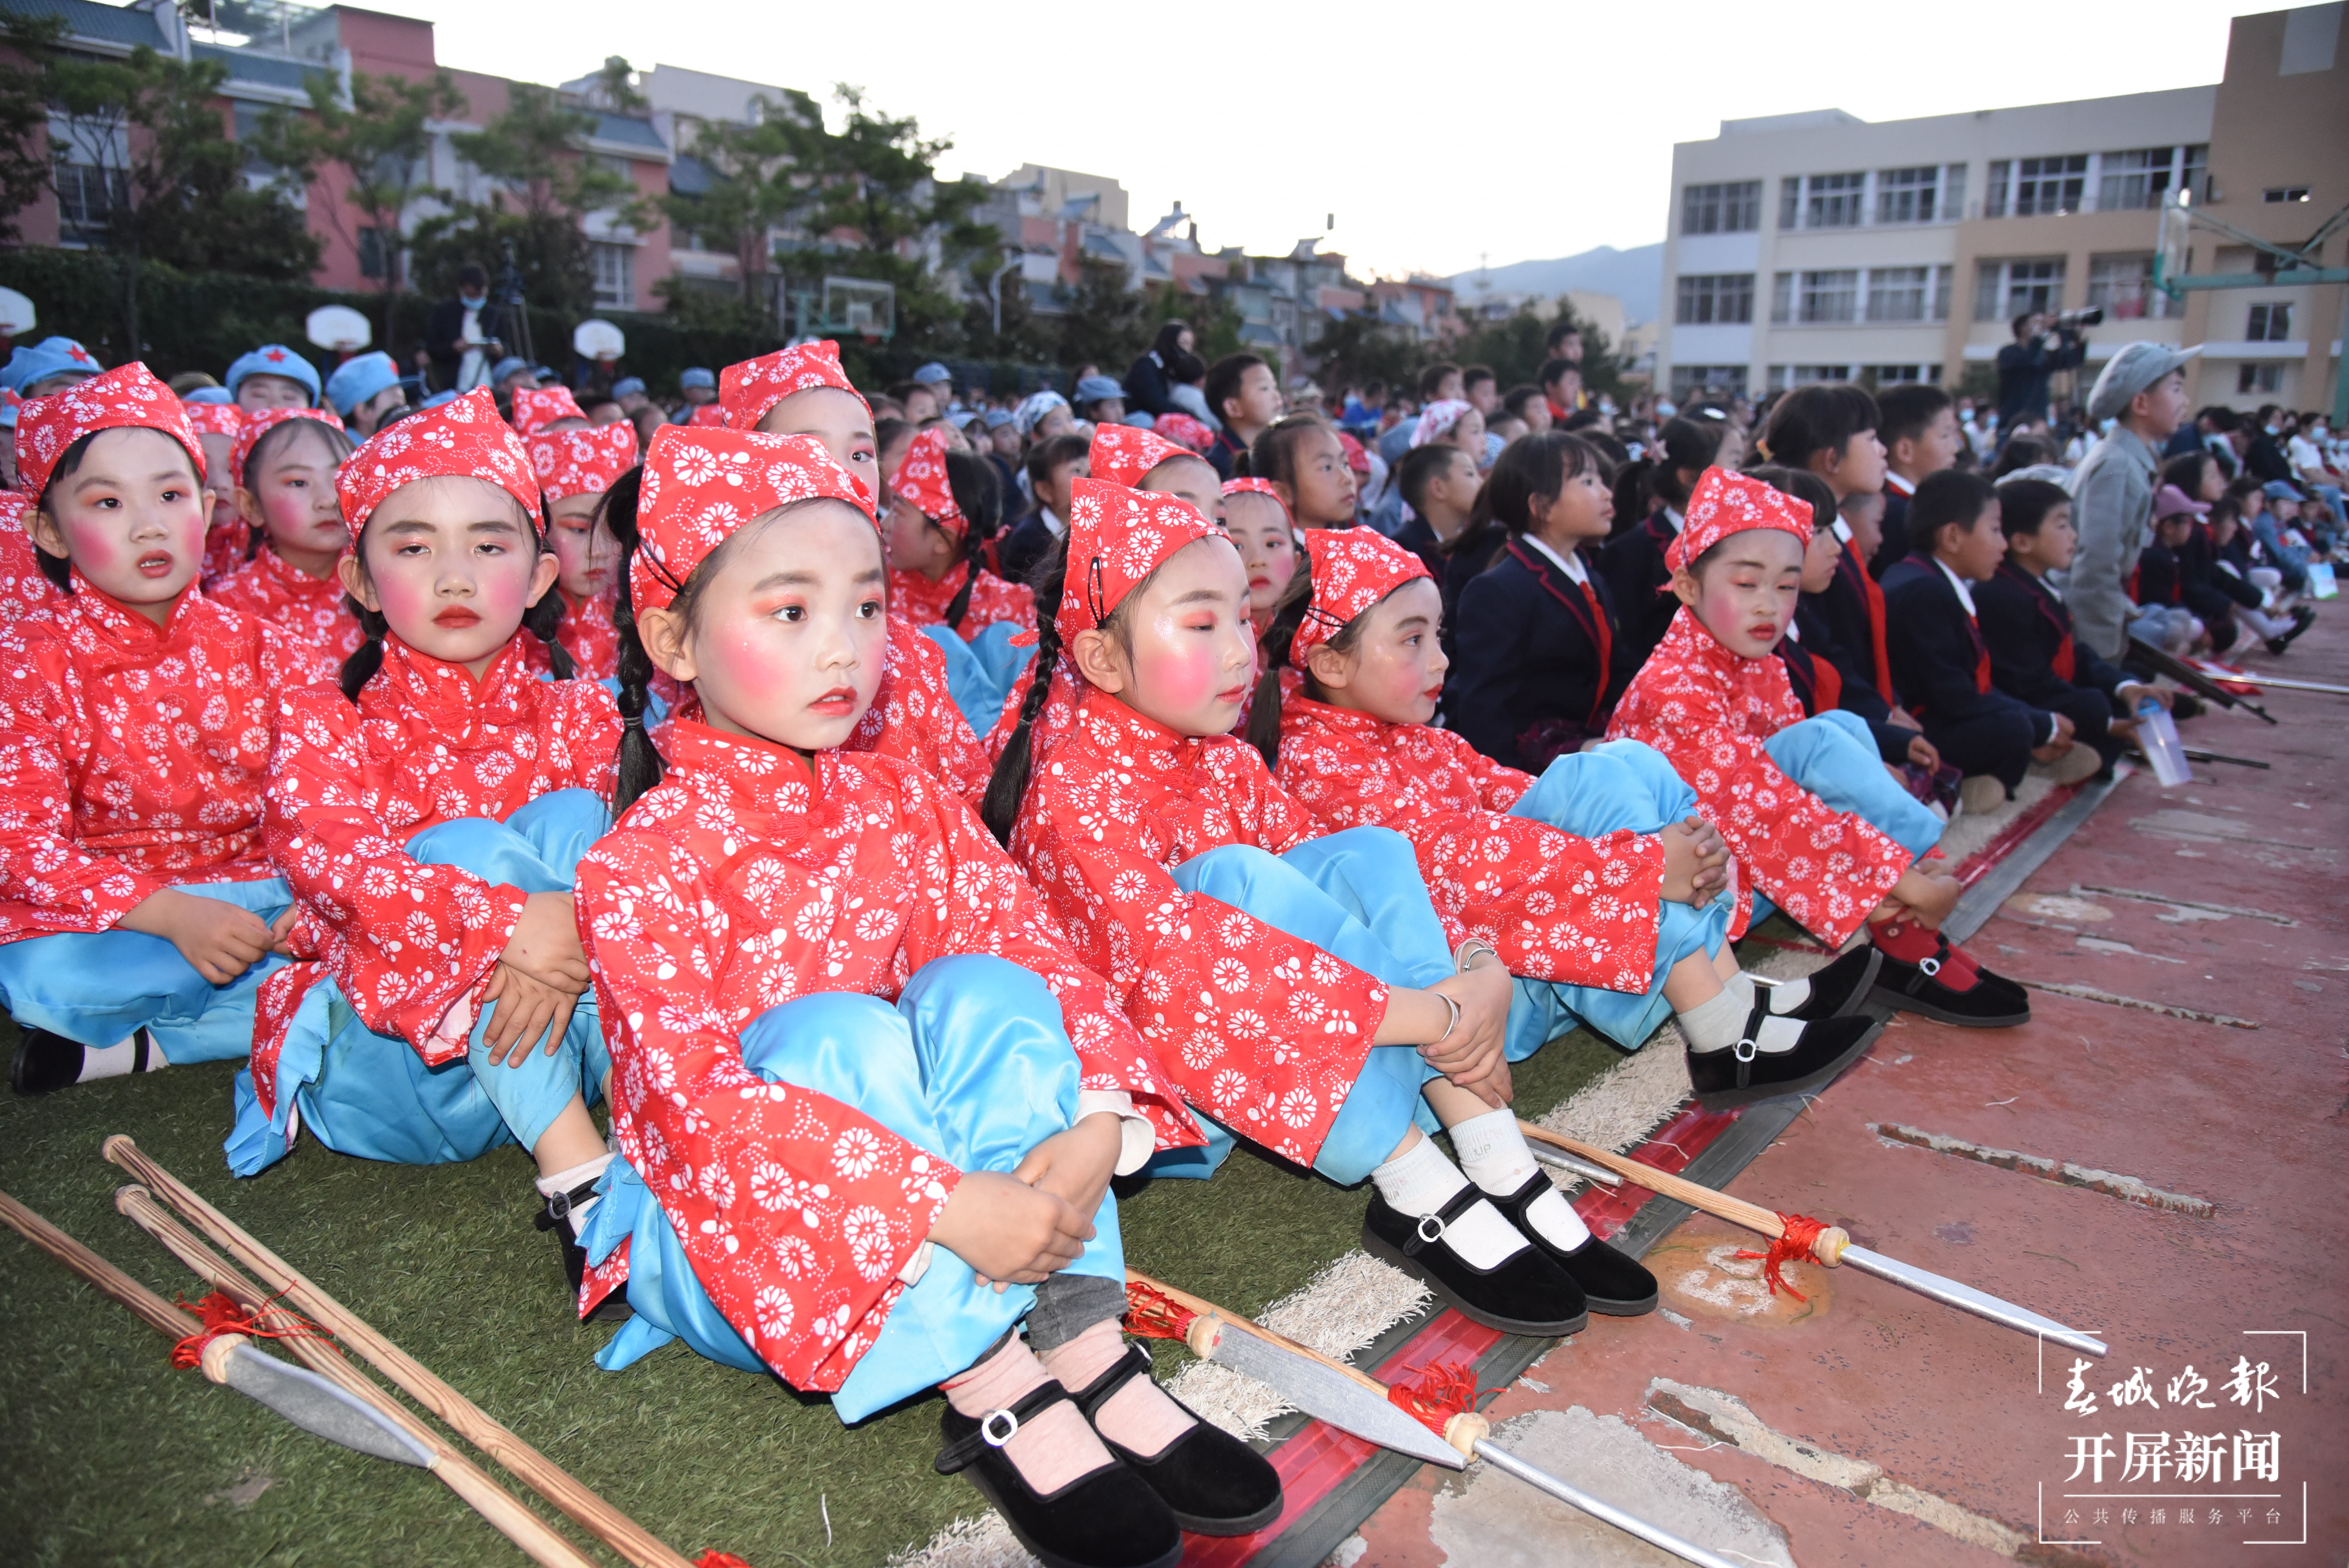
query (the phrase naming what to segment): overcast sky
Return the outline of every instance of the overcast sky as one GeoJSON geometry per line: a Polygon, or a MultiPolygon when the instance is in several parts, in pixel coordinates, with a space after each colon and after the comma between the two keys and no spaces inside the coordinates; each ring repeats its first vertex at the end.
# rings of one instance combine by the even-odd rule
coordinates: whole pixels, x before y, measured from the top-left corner
{"type": "Polygon", "coordinates": [[[1355,258],[1358,273],[1440,273],[1661,240],[1665,227],[1671,144],[1715,136],[1719,120],[1837,107],[1874,121],[2215,83],[2221,77],[2231,5],[2210,0],[2037,0],[2030,5],[1863,3],[1564,5],[1496,0],[1435,5],[889,4],[836,7],[720,0],[372,0],[372,8],[433,20],[442,64],[548,84],[587,73],[611,53],[826,94],[836,81],[861,85],[875,108],[918,117],[925,133],[954,139],[941,168],[999,178],[1027,160],[1113,176],[1131,192],[1133,226],[1144,229],[1178,199],[1199,222],[1203,243],[1282,253],[1336,217],[1325,244],[1355,258]]]}

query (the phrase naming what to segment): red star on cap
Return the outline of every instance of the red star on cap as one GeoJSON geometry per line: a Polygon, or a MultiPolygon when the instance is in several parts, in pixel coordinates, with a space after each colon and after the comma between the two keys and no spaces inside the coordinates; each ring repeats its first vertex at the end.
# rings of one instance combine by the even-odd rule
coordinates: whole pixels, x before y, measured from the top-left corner
{"type": "Polygon", "coordinates": [[[286,356],[284,350],[273,347],[264,354],[265,358],[274,363],[282,362],[286,356]]]}
{"type": "Polygon", "coordinates": [[[69,356],[77,361],[92,362],[92,357],[81,346],[75,344],[69,351],[69,356]]]}

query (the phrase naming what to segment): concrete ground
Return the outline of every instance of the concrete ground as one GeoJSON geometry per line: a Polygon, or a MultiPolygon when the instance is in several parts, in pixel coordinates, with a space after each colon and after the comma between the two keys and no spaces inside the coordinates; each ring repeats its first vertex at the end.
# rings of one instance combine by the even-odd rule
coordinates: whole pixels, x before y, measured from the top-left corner
{"type": "MultiPolygon", "coordinates": [[[[2218,712],[2183,726],[2186,743],[2272,765],[2196,764],[2194,782],[2163,791],[2147,772],[2128,779],[1968,944],[1987,965],[2036,986],[2029,1025],[2000,1032],[1953,1029],[1907,1016],[1728,1188],[1739,1197],[1844,1225],[1859,1243],[2103,1336],[2111,1352],[2071,1381],[2075,1356],[1848,1269],[1789,1268],[1806,1303],[1768,1292],[1751,1233],[1698,1214],[1649,1254],[1665,1289],[1664,1310],[1636,1321],[1597,1319],[1489,1405],[1504,1441],[1540,1465],[1741,1563],[1830,1564],[2338,1564],[2349,1544],[2349,1300],[2344,1300],[2349,1101],[2349,892],[2342,878],[2349,836],[2349,697],[2269,690],[2260,699],[2282,725],[2218,712]],[[2218,1479],[2193,1456],[2216,1438],[2218,1479]]],[[[1330,1559],[1341,1568],[1662,1563],[1672,1560],[1481,1466],[1461,1475],[1423,1470],[1330,1559]]],[[[2276,675],[2349,685],[2349,614],[2333,607],[2286,658],[2247,661],[2276,675]]]]}

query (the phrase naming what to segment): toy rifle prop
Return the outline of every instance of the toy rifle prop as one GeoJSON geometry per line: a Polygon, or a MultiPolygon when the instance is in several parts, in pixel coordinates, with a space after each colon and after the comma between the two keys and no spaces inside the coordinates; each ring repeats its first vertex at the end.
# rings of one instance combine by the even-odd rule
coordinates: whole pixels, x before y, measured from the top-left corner
{"type": "Polygon", "coordinates": [[[1537,1154],[1557,1150],[1604,1167],[1659,1194],[1769,1237],[1773,1243],[1764,1257],[1764,1277],[1774,1295],[1781,1288],[1803,1300],[1781,1273],[1785,1263],[1809,1258],[1829,1267],[1846,1264],[1910,1289],[1955,1308],[2101,1358],[2108,1350],[2102,1340],[1970,1286],[1853,1243],[1846,1231],[1801,1215],[1784,1215],[1522,1120],[1518,1124],[1537,1154]]]}
{"type": "Polygon", "coordinates": [[[2274,676],[2263,674],[2245,674],[2239,677],[2241,683],[2274,689],[2313,693],[2324,695],[2349,696],[2349,686],[2314,682],[2274,676]]]}
{"type": "Polygon", "coordinates": [[[1477,1457],[1530,1486],[1702,1568],[1737,1568],[1731,1560],[1666,1532],[1525,1461],[1491,1440],[1489,1422],[1474,1409],[1474,1375],[1459,1365],[1433,1367],[1412,1388],[1388,1386],[1341,1362],[1129,1268],[1127,1328],[1135,1335],[1180,1340],[1196,1355],[1262,1381],[1309,1415],[1370,1442],[1457,1470],[1477,1457]]]}
{"type": "Polygon", "coordinates": [[[2189,760],[2214,763],[2224,763],[2259,770],[2270,770],[2271,766],[2269,762],[2228,755],[2196,747],[2181,746],[2180,750],[2189,760]]]}
{"type": "Polygon", "coordinates": [[[257,1297],[208,1296],[199,1308],[178,1308],[14,1199],[0,1192],[0,1219],[106,1296],[117,1301],[175,1345],[174,1365],[200,1367],[208,1380],[232,1387],[305,1430],[353,1451],[428,1470],[543,1568],[595,1568],[593,1562],[377,1388],[310,1327],[257,1297]],[[262,1351],[248,1335],[276,1337],[314,1370],[290,1366],[262,1351]]]}
{"type": "Polygon", "coordinates": [[[2257,703],[2228,690],[2206,673],[2132,634],[2127,639],[2127,662],[2154,675],[2167,676],[2204,699],[2230,708],[2243,708],[2273,726],[2280,722],[2257,703]]]}
{"type": "MultiPolygon", "coordinates": [[[[177,1212],[204,1240],[221,1247],[260,1277],[261,1283],[365,1357],[410,1397],[636,1568],[697,1568],[688,1561],[494,1419],[223,1215],[145,1153],[125,1134],[108,1137],[102,1150],[108,1160],[129,1171],[177,1212]]],[[[740,1560],[714,1552],[705,1554],[699,1568],[741,1568],[740,1560]]]]}

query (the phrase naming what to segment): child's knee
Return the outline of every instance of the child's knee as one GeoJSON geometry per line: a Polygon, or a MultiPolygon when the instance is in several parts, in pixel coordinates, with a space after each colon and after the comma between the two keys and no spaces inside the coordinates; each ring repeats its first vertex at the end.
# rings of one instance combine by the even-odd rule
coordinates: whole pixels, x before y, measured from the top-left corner
{"type": "Polygon", "coordinates": [[[745,1067],[766,1081],[814,1088],[854,1104],[857,1088],[877,1078],[909,1076],[916,1070],[909,1033],[897,1010],[877,997],[857,993],[814,994],[771,1008],[741,1030],[740,1044],[745,1067]]]}
{"type": "Polygon", "coordinates": [[[898,1008],[909,1017],[933,1014],[959,1006],[980,1005],[997,1016],[1041,1014],[1057,1016],[1060,1006],[1041,976],[1019,964],[991,954],[965,954],[934,959],[916,972],[900,995],[898,1008]]]}
{"type": "Polygon", "coordinates": [[[487,818],[462,818],[441,822],[415,835],[407,845],[408,856],[421,864],[455,866],[468,870],[524,846],[522,838],[512,827],[487,818]]]}
{"type": "Polygon", "coordinates": [[[1175,882],[1185,891],[1216,898],[1238,905],[1239,899],[1232,896],[1268,880],[1296,875],[1278,857],[1254,845],[1229,844],[1211,849],[1184,862],[1173,873],[1175,882]]]}

